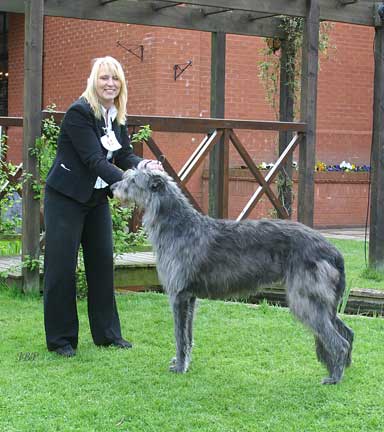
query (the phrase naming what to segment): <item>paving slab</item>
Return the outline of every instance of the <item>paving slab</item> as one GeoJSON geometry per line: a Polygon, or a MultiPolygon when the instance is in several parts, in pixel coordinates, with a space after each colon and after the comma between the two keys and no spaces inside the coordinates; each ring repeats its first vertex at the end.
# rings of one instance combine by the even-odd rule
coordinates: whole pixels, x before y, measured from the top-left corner
{"type": "Polygon", "coordinates": [[[325,237],[332,238],[340,239],[357,240],[363,241],[366,239],[368,242],[369,238],[369,229],[366,230],[363,226],[362,228],[339,228],[319,229],[318,231],[322,233],[325,237]]]}

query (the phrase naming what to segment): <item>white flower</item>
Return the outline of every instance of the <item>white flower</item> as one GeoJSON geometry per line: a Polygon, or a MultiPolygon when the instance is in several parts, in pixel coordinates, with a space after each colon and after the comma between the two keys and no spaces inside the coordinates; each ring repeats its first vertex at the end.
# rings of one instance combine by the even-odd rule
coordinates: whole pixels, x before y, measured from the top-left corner
{"type": "Polygon", "coordinates": [[[352,169],[352,165],[349,163],[345,161],[342,161],[341,165],[340,163],[340,168],[351,169],[352,169]]]}

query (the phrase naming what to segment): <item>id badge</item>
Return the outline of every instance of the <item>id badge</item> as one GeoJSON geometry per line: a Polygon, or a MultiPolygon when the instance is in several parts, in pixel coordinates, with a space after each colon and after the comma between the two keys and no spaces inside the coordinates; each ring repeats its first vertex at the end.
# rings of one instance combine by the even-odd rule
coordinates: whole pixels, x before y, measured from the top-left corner
{"type": "Polygon", "coordinates": [[[109,151],[114,151],[118,150],[122,147],[120,143],[117,140],[114,131],[110,131],[105,135],[101,137],[101,142],[104,148],[109,151]]]}

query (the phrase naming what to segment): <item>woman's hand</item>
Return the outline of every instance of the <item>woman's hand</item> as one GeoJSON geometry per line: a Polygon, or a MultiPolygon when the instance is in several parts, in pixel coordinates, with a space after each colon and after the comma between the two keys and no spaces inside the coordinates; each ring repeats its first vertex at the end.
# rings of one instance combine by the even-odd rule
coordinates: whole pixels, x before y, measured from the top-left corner
{"type": "Polygon", "coordinates": [[[156,170],[165,171],[161,162],[157,160],[153,160],[145,159],[141,161],[140,161],[137,167],[139,169],[143,169],[156,170]]]}

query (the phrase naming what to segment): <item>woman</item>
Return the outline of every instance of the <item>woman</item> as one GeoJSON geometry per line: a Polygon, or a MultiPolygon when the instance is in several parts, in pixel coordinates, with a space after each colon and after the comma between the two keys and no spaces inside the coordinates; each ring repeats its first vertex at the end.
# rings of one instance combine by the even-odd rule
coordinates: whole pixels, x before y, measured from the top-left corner
{"type": "Polygon", "coordinates": [[[123,170],[131,168],[163,169],[158,161],[144,160],[135,155],[129,142],[125,123],[127,98],[127,88],[122,67],[113,57],[103,57],[94,62],[85,91],[78,100],[71,105],[66,113],[61,126],[56,157],[47,179],[45,195],[45,226],[46,230],[45,259],[44,312],[47,349],[67,357],[75,355],[78,342],[78,320],[76,304],[76,287],[75,274],[80,243],[82,245],[88,289],[88,315],[93,340],[96,345],[130,348],[131,344],[122,338],[119,319],[114,296],[112,228],[108,199],[110,185],[122,179],[123,170]]]}

